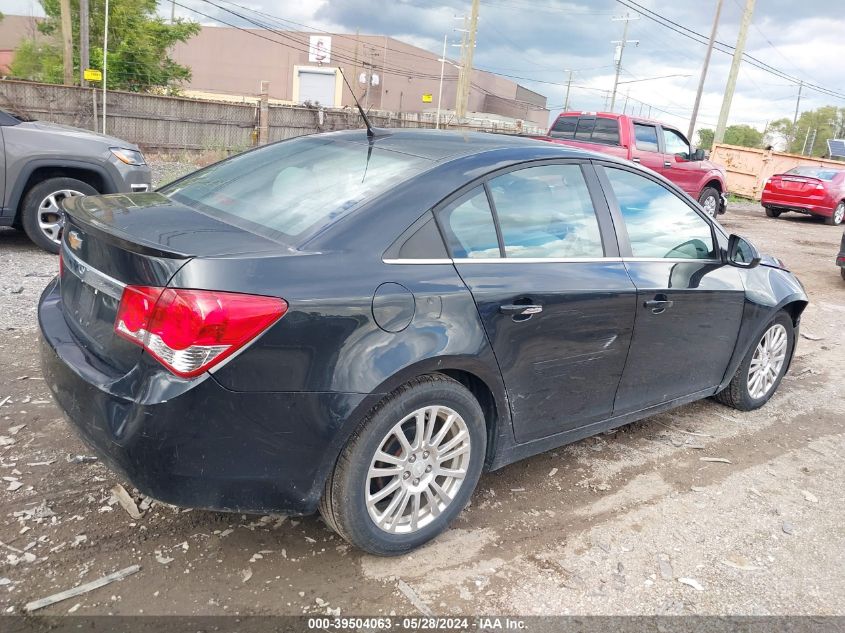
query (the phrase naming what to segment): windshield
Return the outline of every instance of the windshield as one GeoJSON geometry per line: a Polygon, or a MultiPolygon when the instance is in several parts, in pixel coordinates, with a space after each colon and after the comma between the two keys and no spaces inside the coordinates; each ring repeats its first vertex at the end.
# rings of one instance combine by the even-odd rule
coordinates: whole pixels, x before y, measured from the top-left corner
{"type": "Polygon", "coordinates": [[[237,156],[195,173],[162,189],[161,193],[184,205],[195,208],[221,220],[272,238],[300,242],[324,228],[362,203],[383,193],[397,184],[423,171],[431,164],[430,160],[355,143],[323,137],[303,137],[276,144],[237,156]]]}
{"type": "Polygon", "coordinates": [[[826,181],[832,181],[843,170],[806,166],[808,167],[796,167],[786,172],[785,175],[794,175],[815,178],[826,181]]]}

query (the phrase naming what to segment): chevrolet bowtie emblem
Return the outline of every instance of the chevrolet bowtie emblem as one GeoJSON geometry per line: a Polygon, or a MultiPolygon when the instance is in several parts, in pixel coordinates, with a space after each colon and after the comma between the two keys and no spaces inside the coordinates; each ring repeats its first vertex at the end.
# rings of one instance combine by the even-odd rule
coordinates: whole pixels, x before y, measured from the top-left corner
{"type": "Polygon", "coordinates": [[[70,231],[68,235],[67,241],[69,246],[74,250],[78,251],[84,241],[76,231],[70,231]]]}

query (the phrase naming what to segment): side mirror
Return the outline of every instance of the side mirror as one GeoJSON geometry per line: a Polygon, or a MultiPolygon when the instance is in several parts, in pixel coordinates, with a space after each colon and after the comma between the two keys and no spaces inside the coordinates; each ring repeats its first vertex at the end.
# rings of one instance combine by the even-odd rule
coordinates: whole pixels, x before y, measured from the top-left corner
{"type": "Polygon", "coordinates": [[[760,254],[754,245],[746,239],[734,234],[730,234],[727,253],[727,264],[737,267],[749,269],[757,266],[760,262],[761,258],[760,254]]]}
{"type": "Polygon", "coordinates": [[[706,159],[706,154],[704,149],[698,147],[692,154],[690,158],[691,161],[702,161],[706,159]]]}

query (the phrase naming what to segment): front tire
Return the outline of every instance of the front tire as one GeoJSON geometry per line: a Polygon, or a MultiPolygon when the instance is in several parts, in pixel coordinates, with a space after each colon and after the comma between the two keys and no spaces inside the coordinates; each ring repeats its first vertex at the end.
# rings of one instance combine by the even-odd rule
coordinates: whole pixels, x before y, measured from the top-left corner
{"type": "Polygon", "coordinates": [[[766,207],[765,210],[766,216],[770,218],[778,218],[782,213],[782,211],[780,210],[769,207],[766,207]]]}
{"type": "Polygon", "coordinates": [[[85,182],[73,178],[57,177],[45,180],[32,187],[25,195],[21,209],[21,224],[28,237],[38,246],[52,253],[59,253],[63,225],[62,225],[61,202],[68,197],[83,195],[95,195],[99,192],[85,182]]]}
{"type": "Polygon", "coordinates": [[[759,408],[769,400],[776,391],[786,372],[795,345],[795,330],[790,316],[781,310],[767,326],[759,338],[746,355],[728,386],[714,397],[723,404],[742,411],[747,411],[759,408]]]}
{"type": "Polygon", "coordinates": [[[705,187],[702,191],[699,197],[699,203],[707,214],[711,217],[716,218],[719,213],[720,199],[720,194],[718,190],[712,187],[705,187]]]}
{"type": "Polygon", "coordinates": [[[483,413],[475,397],[458,382],[441,374],[418,377],[387,396],[363,421],[345,446],[326,482],[320,505],[320,512],[326,523],[348,542],[369,553],[386,556],[403,554],[427,542],[443,532],[467,504],[481,474],[486,450],[486,427],[483,413]]]}
{"type": "Polygon", "coordinates": [[[840,201],[838,205],[835,208],[831,216],[825,218],[825,224],[830,225],[837,226],[842,224],[845,219],[845,201],[840,201]]]}

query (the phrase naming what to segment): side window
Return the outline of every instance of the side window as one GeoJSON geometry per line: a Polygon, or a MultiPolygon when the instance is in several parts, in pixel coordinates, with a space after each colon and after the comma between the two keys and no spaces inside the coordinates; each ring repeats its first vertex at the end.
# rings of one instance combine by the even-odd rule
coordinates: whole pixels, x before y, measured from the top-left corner
{"type": "Polygon", "coordinates": [[[634,257],[684,259],[712,259],[716,257],[710,224],[675,194],[661,185],[636,173],[605,166],[605,170],[620,207],[628,233],[634,257]]]}
{"type": "Polygon", "coordinates": [[[634,127],[637,149],[644,151],[658,152],[659,150],[658,140],[656,126],[638,123],[634,123],[634,127]]]}
{"type": "Polygon", "coordinates": [[[550,136],[554,138],[573,138],[574,136],[578,120],[578,116],[563,116],[558,118],[551,130],[550,136]]]}
{"type": "Polygon", "coordinates": [[[511,172],[490,180],[488,184],[495,207],[507,258],[570,258],[603,257],[604,253],[596,214],[579,164],[532,167],[511,172]]]}
{"type": "Polygon", "coordinates": [[[667,154],[679,155],[688,160],[690,156],[690,147],[687,141],[677,132],[675,130],[663,128],[663,133],[665,148],[667,154]]]}
{"type": "Polygon", "coordinates": [[[592,140],[598,143],[619,145],[619,124],[617,119],[601,118],[596,118],[595,125],[592,135],[592,140]]]}
{"type": "Polygon", "coordinates": [[[442,210],[439,215],[450,252],[454,258],[499,258],[500,252],[494,222],[484,187],[478,187],[442,210]]]}

